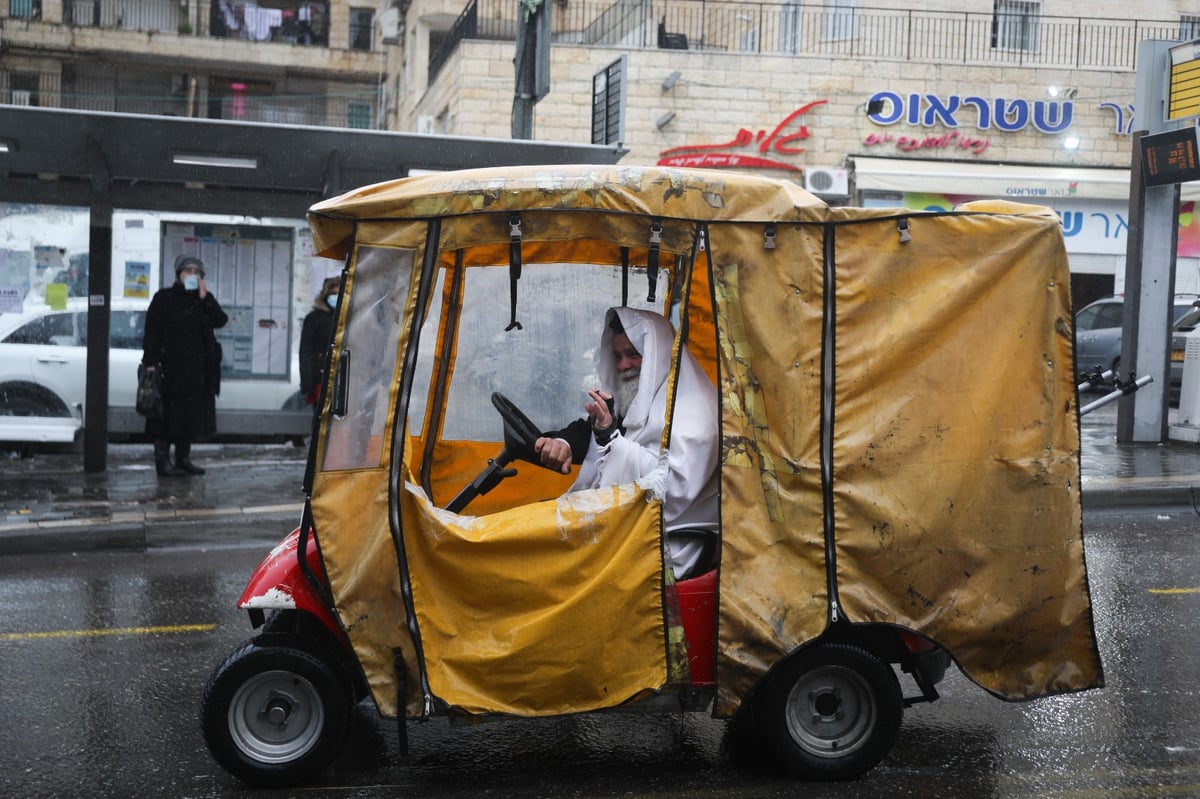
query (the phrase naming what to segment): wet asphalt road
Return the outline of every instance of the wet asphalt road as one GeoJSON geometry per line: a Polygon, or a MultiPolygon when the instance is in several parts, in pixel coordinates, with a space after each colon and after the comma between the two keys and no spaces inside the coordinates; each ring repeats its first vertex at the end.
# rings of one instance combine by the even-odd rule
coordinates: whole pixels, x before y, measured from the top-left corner
{"type": "Polygon", "coordinates": [[[1102,690],[1017,704],[992,698],[953,670],[941,689],[942,701],[908,709],[897,745],[883,763],[856,783],[800,784],[773,773],[732,726],[702,714],[659,716],[600,715],[552,720],[499,722],[471,728],[450,728],[444,720],[410,726],[410,756],[400,757],[393,722],[380,720],[368,704],[360,707],[352,740],[335,768],[306,788],[284,791],[248,791],[216,766],[205,751],[196,718],[200,694],[211,669],[251,631],[243,614],[232,607],[262,547],[1,557],[0,565],[0,796],[9,797],[464,797],[965,797],[976,798],[1200,797],[1200,518],[1188,507],[1086,513],[1085,525],[1095,616],[1108,686],[1102,690]]]}

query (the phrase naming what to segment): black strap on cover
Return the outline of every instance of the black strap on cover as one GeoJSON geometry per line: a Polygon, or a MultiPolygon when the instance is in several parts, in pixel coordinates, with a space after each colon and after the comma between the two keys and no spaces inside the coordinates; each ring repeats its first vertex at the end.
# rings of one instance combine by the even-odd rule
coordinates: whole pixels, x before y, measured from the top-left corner
{"type": "Polygon", "coordinates": [[[647,302],[652,303],[656,301],[656,289],[659,265],[659,259],[663,228],[660,220],[655,219],[651,226],[647,262],[648,293],[647,302]]]}
{"type": "Polygon", "coordinates": [[[629,262],[629,247],[620,247],[622,274],[622,296],[621,307],[627,307],[628,303],[629,262]]]}
{"type": "Polygon", "coordinates": [[[510,237],[510,324],[505,328],[506,332],[515,329],[524,329],[516,317],[517,297],[517,287],[521,274],[522,265],[521,254],[521,244],[522,238],[520,214],[514,214],[509,217],[510,237]]]}

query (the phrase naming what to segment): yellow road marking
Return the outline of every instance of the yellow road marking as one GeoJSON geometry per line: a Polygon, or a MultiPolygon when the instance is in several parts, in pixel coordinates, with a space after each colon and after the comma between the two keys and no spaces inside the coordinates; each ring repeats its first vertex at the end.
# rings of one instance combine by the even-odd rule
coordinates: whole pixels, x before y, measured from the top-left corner
{"type": "Polygon", "coordinates": [[[1200,587],[1195,588],[1180,588],[1158,589],[1149,589],[1149,592],[1155,594],[1196,594],[1200,593],[1200,587]]]}
{"type": "Polygon", "coordinates": [[[138,635],[167,634],[193,632],[206,632],[215,629],[216,623],[198,624],[118,628],[107,628],[88,630],[66,630],[42,632],[12,633],[0,633],[0,641],[71,638],[127,635],[138,635]]]}

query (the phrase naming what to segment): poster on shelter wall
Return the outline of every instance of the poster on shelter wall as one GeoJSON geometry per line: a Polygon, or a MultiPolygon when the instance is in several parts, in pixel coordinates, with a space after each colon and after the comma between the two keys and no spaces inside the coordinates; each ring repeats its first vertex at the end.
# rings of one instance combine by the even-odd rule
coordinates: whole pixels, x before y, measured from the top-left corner
{"type": "Polygon", "coordinates": [[[150,296],[149,286],[151,265],[147,262],[125,261],[123,296],[129,298],[146,298],[150,296]]]}
{"type": "Polygon", "coordinates": [[[0,286],[0,313],[20,313],[23,309],[22,293],[20,289],[8,287],[0,286]]]}
{"type": "Polygon", "coordinates": [[[23,309],[23,299],[28,289],[27,269],[23,263],[18,269],[17,259],[9,257],[9,250],[0,247],[0,313],[20,313],[23,309]]]}
{"type": "Polygon", "coordinates": [[[223,349],[221,369],[223,378],[269,378],[290,379],[291,359],[291,302],[295,229],[288,227],[196,223],[162,222],[162,283],[165,288],[175,280],[173,266],[177,257],[181,255],[197,256],[203,263],[205,286],[214,295],[229,318],[229,323],[214,332],[223,349]]]}
{"type": "Polygon", "coordinates": [[[51,268],[62,268],[64,264],[65,249],[60,247],[48,245],[36,245],[34,248],[34,258],[36,267],[39,271],[51,268]]]}

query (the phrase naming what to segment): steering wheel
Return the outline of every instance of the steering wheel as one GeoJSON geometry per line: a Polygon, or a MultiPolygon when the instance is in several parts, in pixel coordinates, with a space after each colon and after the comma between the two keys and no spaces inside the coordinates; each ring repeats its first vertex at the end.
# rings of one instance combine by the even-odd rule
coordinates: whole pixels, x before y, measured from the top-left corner
{"type": "Polygon", "coordinates": [[[503,419],[505,448],[512,456],[535,463],[540,463],[540,459],[534,448],[536,442],[542,435],[540,429],[510,400],[498,391],[491,394],[491,402],[503,419]]]}

